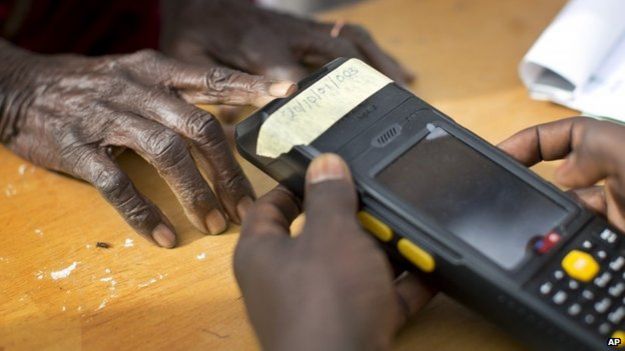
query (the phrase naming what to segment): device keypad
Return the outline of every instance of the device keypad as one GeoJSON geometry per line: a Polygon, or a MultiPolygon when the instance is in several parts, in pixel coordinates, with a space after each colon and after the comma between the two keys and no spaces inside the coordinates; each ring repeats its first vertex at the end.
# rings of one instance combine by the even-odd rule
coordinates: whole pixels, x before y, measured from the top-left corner
{"type": "Polygon", "coordinates": [[[593,291],[589,289],[584,289],[582,292],[582,297],[588,301],[593,301],[595,297],[595,295],[593,291]]]}
{"type": "Polygon", "coordinates": [[[581,304],[577,303],[572,303],[574,304],[570,305],[567,311],[569,315],[574,316],[576,316],[580,314],[582,310],[581,304]]]}
{"type": "Polygon", "coordinates": [[[589,240],[585,240],[582,244],[582,248],[585,250],[592,250],[594,248],[594,244],[590,241],[589,240]]]}
{"type": "Polygon", "coordinates": [[[608,319],[611,323],[616,324],[620,324],[623,320],[625,317],[625,306],[620,306],[615,310],[608,315],[608,319]]]}
{"type": "Polygon", "coordinates": [[[559,281],[563,279],[565,277],[565,273],[561,270],[556,270],[555,272],[554,270],[553,276],[555,279],[555,280],[559,281]]]}
{"type": "Polygon", "coordinates": [[[559,290],[554,294],[552,299],[555,304],[560,305],[564,304],[567,300],[568,296],[566,292],[562,290],[559,290]]]}
{"type": "Polygon", "coordinates": [[[594,283],[597,287],[601,288],[605,288],[612,279],[612,273],[608,271],[604,271],[601,275],[594,279],[594,283]]]}
{"type": "Polygon", "coordinates": [[[614,271],[620,271],[625,265],[625,259],[623,256],[619,256],[609,263],[609,267],[614,271]]]}
{"type": "Polygon", "coordinates": [[[584,282],[588,282],[594,279],[600,271],[600,264],[591,254],[580,250],[572,250],[561,260],[561,266],[569,277],[584,282]]]}
{"type": "Polygon", "coordinates": [[[575,290],[579,289],[580,285],[579,282],[573,279],[570,279],[568,282],[568,286],[569,290],[575,290]]]}
{"type": "Polygon", "coordinates": [[[605,322],[601,324],[600,324],[598,328],[599,333],[603,335],[608,335],[611,330],[611,326],[609,323],[605,322]]]}
{"type": "Polygon", "coordinates": [[[608,294],[613,297],[616,298],[621,297],[624,291],[625,293],[625,283],[621,281],[616,283],[608,288],[608,294]]]}
{"type": "Polygon", "coordinates": [[[603,314],[608,311],[612,303],[612,300],[606,297],[595,303],[594,307],[595,311],[599,314],[603,314]]]}
{"type": "Polygon", "coordinates": [[[538,294],[548,300],[550,304],[561,310],[579,323],[593,329],[602,336],[608,336],[613,333],[625,330],[625,242],[619,234],[609,229],[602,228],[590,238],[581,242],[578,246],[567,252],[557,268],[547,273],[537,286],[538,294]]]}
{"type": "Polygon", "coordinates": [[[539,290],[542,295],[549,295],[553,289],[554,284],[548,281],[547,281],[540,286],[540,290],[539,290]]]}

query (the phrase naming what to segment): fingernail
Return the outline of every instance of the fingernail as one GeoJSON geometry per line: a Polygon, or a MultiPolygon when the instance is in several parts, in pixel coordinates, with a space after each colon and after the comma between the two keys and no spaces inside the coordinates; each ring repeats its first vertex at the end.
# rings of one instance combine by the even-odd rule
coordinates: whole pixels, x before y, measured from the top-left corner
{"type": "Polygon", "coordinates": [[[152,235],[153,239],[157,242],[159,246],[166,248],[173,248],[176,244],[176,237],[172,230],[164,224],[160,224],[153,230],[152,235]]]}
{"type": "Polygon", "coordinates": [[[246,196],[245,195],[238,203],[236,207],[237,211],[237,213],[241,221],[245,218],[249,209],[252,205],[253,201],[250,197],[246,196]]]}
{"type": "Polygon", "coordinates": [[[215,209],[210,212],[206,217],[206,225],[208,230],[210,234],[214,235],[222,233],[227,229],[227,224],[226,220],[224,216],[220,210],[215,209]]]}
{"type": "Polygon", "coordinates": [[[296,91],[297,87],[293,82],[283,82],[274,83],[270,86],[269,91],[270,95],[276,97],[285,97],[290,95],[296,91]]]}
{"type": "Polygon", "coordinates": [[[308,181],[311,185],[325,181],[344,179],[349,176],[349,171],[343,160],[337,154],[323,154],[313,160],[308,170],[308,181]]]}

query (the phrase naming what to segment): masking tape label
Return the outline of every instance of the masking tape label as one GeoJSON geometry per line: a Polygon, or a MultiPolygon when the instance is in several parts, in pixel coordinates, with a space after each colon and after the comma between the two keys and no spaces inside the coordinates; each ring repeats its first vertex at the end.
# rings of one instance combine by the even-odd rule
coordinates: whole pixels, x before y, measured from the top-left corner
{"type": "Polygon", "coordinates": [[[274,158],[290,151],[294,145],[307,145],[328,129],[351,110],[392,81],[387,77],[358,59],[350,59],[300,93],[294,98],[270,115],[261,127],[257,142],[257,155],[274,158]]]}

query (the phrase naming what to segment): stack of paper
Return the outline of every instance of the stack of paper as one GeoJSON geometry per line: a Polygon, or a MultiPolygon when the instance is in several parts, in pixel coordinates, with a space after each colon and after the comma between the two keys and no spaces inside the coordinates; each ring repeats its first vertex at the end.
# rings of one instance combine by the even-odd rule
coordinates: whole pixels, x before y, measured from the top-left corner
{"type": "Polygon", "coordinates": [[[533,98],[543,100],[550,100],[591,115],[615,119],[625,122],[625,0],[571,0],[543,33],[524,58],[520,66],[520,76],[533,98]]]}

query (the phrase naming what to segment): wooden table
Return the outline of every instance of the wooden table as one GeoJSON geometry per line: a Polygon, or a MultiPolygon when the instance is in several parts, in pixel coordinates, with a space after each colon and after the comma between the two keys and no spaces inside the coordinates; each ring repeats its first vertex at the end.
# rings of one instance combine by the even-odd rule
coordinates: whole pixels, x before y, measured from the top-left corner
{"type": "MultiPolygon", "coordinates": [[[[155,201],[172,220],[182,238],[180,247],[173,250],[159,249],[137,236],[89,185],[33,166],[0,147],[0,350],[43,349],[74,350],[78,349],[99,350],[238,350],[257,349],[258,345],[246,318],[242,301],[231,270],[231,256],[239,228],[232,227],[226,235],[206,238],[191,227],[167,186],[147,164],[132,154],[122,156],[120,161],[142,191],[155,201]],[[70,268],[75,261],[75,269],[65,278],[50,274],[70,268]],[[112,243],[111,249],[95,248],[97,241],[112,243]]],[[[419,80],[413,87],[417,94],[490,141],[496,142],[524,127],[574,114],[569,110],[547,103],[530,100],[517,75],[517,63],[563,4],[565,0],[378,0],[340,9],[322,17],[329,20],[344,19],[365,25],[385,47],[419,74],[419,80]]],[[[439,296],[397,337],[396,350],[523,350],[520,345],[481,317],[443,296],[439,296]]],[[[246,163],[245,168],[260,194],[273,187],[273,182],[246,163]]],[[[552,177],[553,163],[536,168],[546,178],[552,177]]]]}

